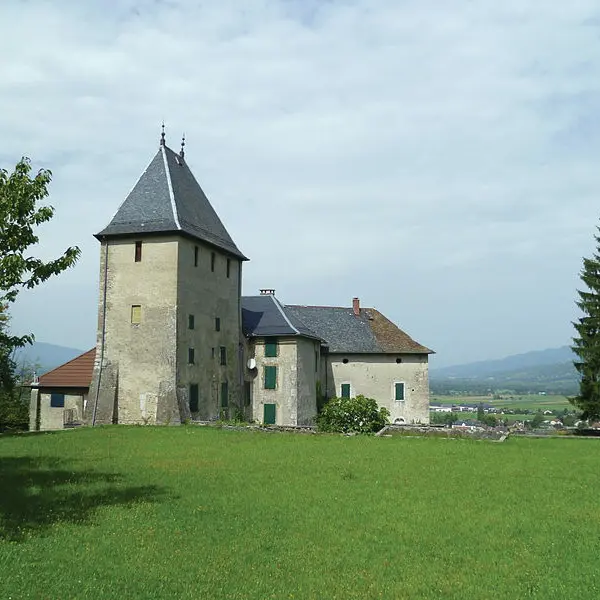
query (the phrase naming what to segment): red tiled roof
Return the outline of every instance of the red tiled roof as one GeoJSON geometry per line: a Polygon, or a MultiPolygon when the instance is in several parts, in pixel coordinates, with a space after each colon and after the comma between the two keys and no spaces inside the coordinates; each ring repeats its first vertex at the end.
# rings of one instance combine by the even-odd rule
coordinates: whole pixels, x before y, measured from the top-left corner
{"type": "Polygon", "coordinates": [[[50,371],[39,377],[38,387],[58,387],[81,388],[89,388],[92,378],[96,350],[95,348],[86,352],[66,363],[50,371]]]}

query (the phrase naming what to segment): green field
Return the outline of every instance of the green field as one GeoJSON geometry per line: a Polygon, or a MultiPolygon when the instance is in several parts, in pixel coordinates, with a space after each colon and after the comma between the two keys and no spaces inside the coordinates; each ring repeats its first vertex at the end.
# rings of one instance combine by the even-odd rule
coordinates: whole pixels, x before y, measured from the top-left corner
{"type": "Polygon", "coordinates": [[[233,431],[194,427],[118,427],[0,437],[0,599],[101,599],[226,599],[307,598],[323,599],[408,598],[600,598],[600,512],[597,505],[600,486],[600,439],[510,439],[502,444],[453,439],[351,437],[233,431]]]}
{"type": "Polygon", "coordinates": [[[465,404],[477,404],[481,403],[490,405],[497,408],[506,408],[516,410],[520,409],[537,410],[563,410],[566,408],[570,411],[576,410],[569,402],[566,396],[556,395],[508,395],[498,398],[494,398],[490,396],[454,396],[432,395],[431,400],[432,404],[454,405],[465,404]]]}

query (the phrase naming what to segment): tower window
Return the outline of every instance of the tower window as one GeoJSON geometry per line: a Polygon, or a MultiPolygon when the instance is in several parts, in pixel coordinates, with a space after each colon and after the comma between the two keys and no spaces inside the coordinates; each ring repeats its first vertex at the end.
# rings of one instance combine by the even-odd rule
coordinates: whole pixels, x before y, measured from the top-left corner
{"type": "Polygon", "coordinates": [[[226,274],[227,278],[230,278],[230,272],[231,262],[229,258],[228,257],[226,264],[226,274]]]}
{"type": "Polygon", "coordinates": [[[198,384],[190,384],[189,391],[189,406],[192,413],[198,412],[199,404],[198,384]]]}
{"type": "Polygon", "coordinates": [[[132,305],[131,308],[131,323],[134,324],[140,324],[141,322],[141,305],[132,305]]]}
{"type": "Polygon", "coordinates": [[[220,348],[220,365],[226,365],[227,363],[227,354],[226,347],[222,346],[220,348]]]}
{"type": "Polygon", "coordinates": [[[141,262],[142,258],[142,241],[136,241],[135,244],[135,262],[141,262]]]}
{"type": "Polygon", "coordinates": [[[265,357],[277,357],[278,353],[278,341],[275,337],[265,342],[265,357]]]}
{"type": "Polygon", "coordinates": [[[228,383],[229,382],[225,381],[221,383],[221,407],[223,408],[227,408],[228,406],[228,383]]]}
{"type": "Polygon", "coordinates": [[[211,271],[214,272],[215,270],[215,265],[216,257],[215,252],[211,252],[211,271]]]}
{"type": "Polygon", "coordinates": [[[277,366],[264,366],[264,389],[276,389],[277,383],[277,366]]]}
{"type": "Polygon", "coordinates": [[[191,331],[192,330],[195,328],[195,319],[194,315],[190,314],[188,317],[188,327],[191,331]]]}
{"type": "Polygon", "coordinates": [[[216,331],[220,331],[221,327],[221,321],[219,317],[216,317],[215,320],[215,329],[216,331]]]}
{"type": "Polygon", "coordinates": [[[198,265],[198,260],[199,250],[198,246],[195,246],[194,249],[194,266],[197,267],[198,265]]]}
{"type": "Polygon", "coordinates": [[[193,365],[195,362],[195,349],[193,348],[188,348],[188,364],[193,365]]]}

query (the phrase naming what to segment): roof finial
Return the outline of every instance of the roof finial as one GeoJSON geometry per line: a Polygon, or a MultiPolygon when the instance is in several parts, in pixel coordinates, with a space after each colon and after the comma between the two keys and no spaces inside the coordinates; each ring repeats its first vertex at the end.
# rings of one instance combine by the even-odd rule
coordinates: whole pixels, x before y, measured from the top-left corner
{"type": "Polygon", "coordinates": [[[179,155],[182,158],[184,158],[185,135],[183,132],[181,144],[181,149],[179,155]]]}
{"type": "Polygon", "coordinates": [[[165,125],[163,120],[162,125],[162,127],[160,143],[161,146],[165,146],[165,125]]]}

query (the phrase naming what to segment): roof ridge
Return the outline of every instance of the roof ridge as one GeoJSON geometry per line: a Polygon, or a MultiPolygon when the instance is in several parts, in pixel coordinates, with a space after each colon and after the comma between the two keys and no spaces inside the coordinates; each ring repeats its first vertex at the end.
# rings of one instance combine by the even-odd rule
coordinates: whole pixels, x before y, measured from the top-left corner
{"type": "Polygon", "coordinates": [[[296,332],[296,334],[300,335],[300,333],[297,328],[293,325],[283,309],[282,305],[280,303],[276,298],[274,295],[269,296],[271,297],[276,306],[288,325],[296,332]]]}
{"type": "Polygon", "coordinates": [[[161,145],[160,150],[162,154],[166,175],[169,194],[170,201],[174,219],[177,230],[181,231],[181,227],[174,195],[171,174],[168,164],[166,152],[166,146],[161,145]]]}

